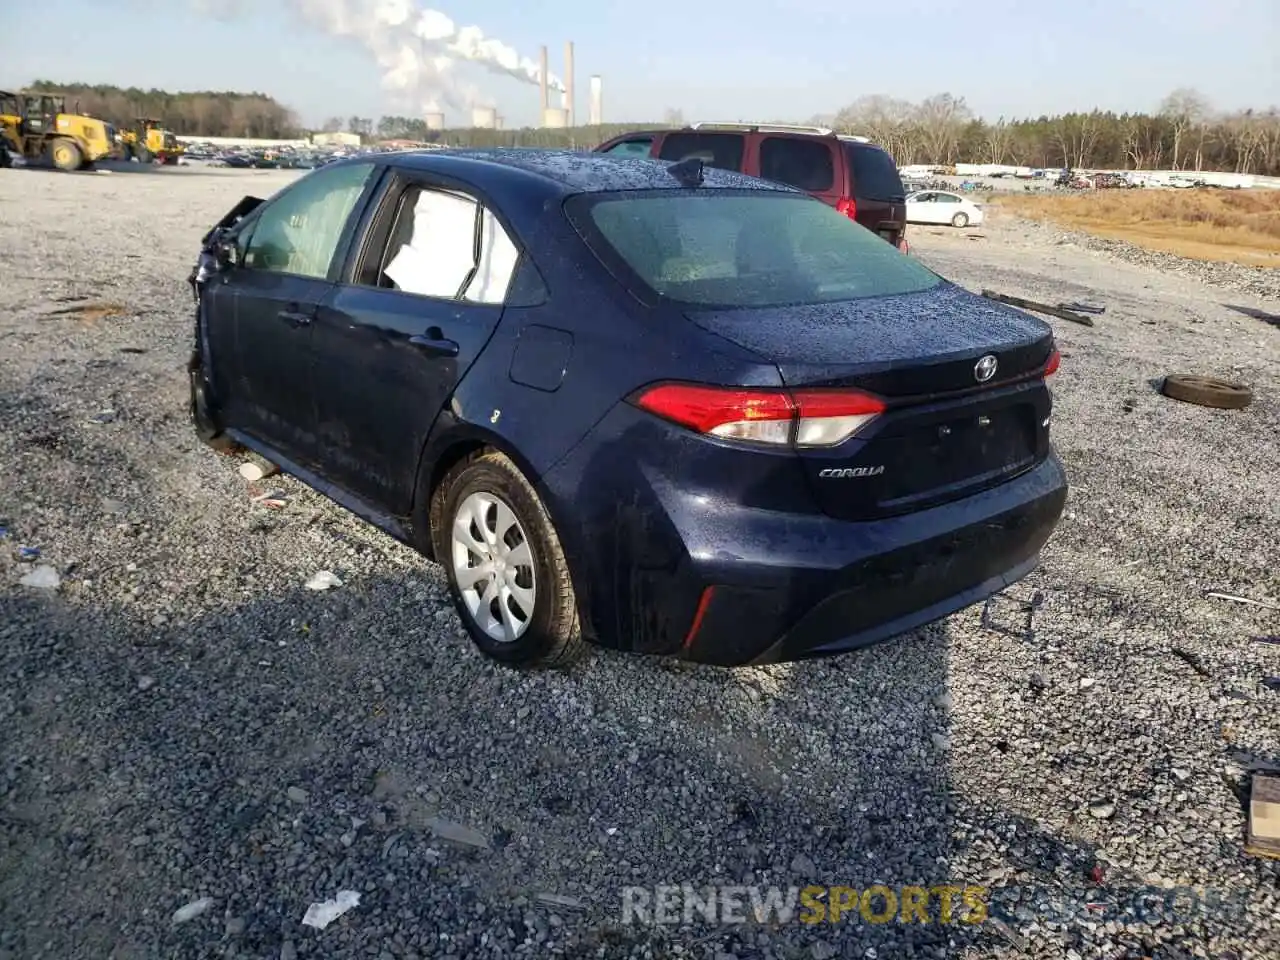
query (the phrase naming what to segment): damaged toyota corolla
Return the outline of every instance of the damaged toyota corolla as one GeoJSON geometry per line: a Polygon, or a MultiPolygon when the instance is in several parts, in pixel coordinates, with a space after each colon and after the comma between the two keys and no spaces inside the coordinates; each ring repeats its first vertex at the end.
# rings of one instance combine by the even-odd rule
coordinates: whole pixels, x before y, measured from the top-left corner
{"type": "Polygon", "coordinates": [[[198,302],[190,374],[192,416],[199,438],[220,449],[247,447],[443,566],[461,619],[483,653],[513,665],[561,664],[593,643],[723,665],[794,660],[846,651],[910,631],[990,596],[1031,571],[1063,508],[1068,488],[1049,440],[1051,398],[1045,382],[1060,364],[1051,329],[1035,317],[962,291],[823,203],[788,187],[700,165],[538,150],[391,153],[337,162],[305,176],[264,202],[248,197],[208,234],[191,281],[198,302]]]}

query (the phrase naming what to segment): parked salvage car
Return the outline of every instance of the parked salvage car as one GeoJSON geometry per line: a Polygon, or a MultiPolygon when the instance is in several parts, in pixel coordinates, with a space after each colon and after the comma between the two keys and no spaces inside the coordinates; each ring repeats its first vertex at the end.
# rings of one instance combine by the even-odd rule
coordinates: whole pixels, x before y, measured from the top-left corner
{"type": "Polygon", "coordinates": [[[977,226],[983,222],[983,212],[980,206],[967,198],[951,192],[931,190],[914,193],[906,197],[906,217],[908,223],[929,224],[949,224],[956,227],[977,226]]]}
{"type": "Polygon", "coordinates": [[[443,566],[461,619],[482,652],[510,664],[562,663],[585,642],[727,665],[797,659],[849,650],[916,628],[988,596],[1031,571],[1064,506],[1066,479],[1049,442],[1051,397],[1045,382],[1060,362],[1049,326],[1025,313],[972,295],[928,270],[824,203],[792,188],[701,165],[542,150],[396,152],[338,161],[306,175],[265,202],[248,197],[209,233],[191,280],[197,301],[189,399],[197,434],[214,447],[247,446],[443,566]]]}

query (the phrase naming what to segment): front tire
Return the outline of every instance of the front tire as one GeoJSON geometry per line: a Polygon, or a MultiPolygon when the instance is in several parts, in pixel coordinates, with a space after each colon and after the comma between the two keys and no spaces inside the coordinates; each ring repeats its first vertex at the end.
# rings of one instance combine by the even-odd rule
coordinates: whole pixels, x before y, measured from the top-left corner
{"type": "Polygon", "coordinates": [[[531,484],[508,457],[494,450],[466,459],[451,470],[433,493],[430,514],[435,559],[444,566],[456,609],[475,645],[488,657],[513,667],[564,666],[581,656],[585,650],[573,587],[564,553],[548,513],[531,484]]]}
{"type": "Polygon", "coordinates": [[[966,227],[969,222],[969,216],[962,212],[954,215],[951,222],[954,227],[961,228],[966,227]]]}
{"type": "Polygon", "coordinates": [[[221,422],[212,405],[209,385],[197,352],[188,364],[189,378],[189,415],[197,437],[204,443],[218,453],[229,454],[237,452],[239,445],[225,434],[221,422]]]}
{"type": "Polygon", "coordinates": [[[78,145],[71,138],[59,137],[53,141],[50,147],[50,155],[54,166],[59,170],[68,172],[78,170],[83,162],[83,155],[78,145]]]}

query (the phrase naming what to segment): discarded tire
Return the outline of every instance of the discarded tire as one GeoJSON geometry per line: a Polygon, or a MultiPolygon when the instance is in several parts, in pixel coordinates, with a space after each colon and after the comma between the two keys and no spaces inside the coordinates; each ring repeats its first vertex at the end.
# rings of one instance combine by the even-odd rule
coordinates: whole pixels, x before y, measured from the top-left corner
{"type": "Polygon", "coordinates": [[[1161,387],[1161,392],[1170,398],[1203,406],[1224,409],[1239,409],[1248,405],[1252,399],[1252,391],[1246,386],[1206,377],[1191,375],[1170,375],[1165,378],[1161,387]]]}

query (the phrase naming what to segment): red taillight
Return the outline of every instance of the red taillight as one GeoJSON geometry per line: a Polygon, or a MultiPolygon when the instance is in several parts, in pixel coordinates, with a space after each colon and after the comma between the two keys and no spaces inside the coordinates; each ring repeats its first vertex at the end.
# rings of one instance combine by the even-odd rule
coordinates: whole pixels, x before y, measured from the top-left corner
{"type": "Polygon", "coordinates": [[[856,219],[857,208],[854,198],[850,197],[838,200],[836,207],[837,212],[841,213],[851,219],[856,219]]]}
{"type": "Polygon", "coordinates": [[[1059,369],[1061,358],[1059,351],[1055,348],[1046,363],[1043,375],[1046,378],[1054,374],[1059,369]]]}
{"type": "Polygon", "coordinates": [[[824,447],[837,445],[850,437],[885,410],[885,405],[879,398],[853,390],[802,390],[794,392],[685,384],[663,384],[644,391],[635,401],[640,408],[697,432],[724,439],[776,445],[794,445],[798,447],[824,447]]]}
{"type": "Polygon", "coordinates": [[[899,240],[898,249],[905,255],[909,255],[910,251],[908,242],[904,234],[899,240]]]}

